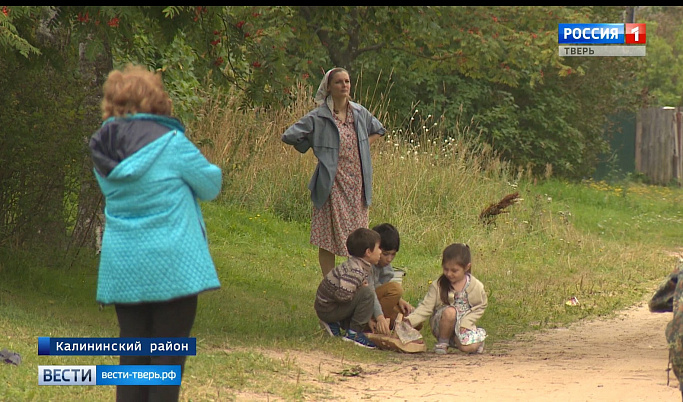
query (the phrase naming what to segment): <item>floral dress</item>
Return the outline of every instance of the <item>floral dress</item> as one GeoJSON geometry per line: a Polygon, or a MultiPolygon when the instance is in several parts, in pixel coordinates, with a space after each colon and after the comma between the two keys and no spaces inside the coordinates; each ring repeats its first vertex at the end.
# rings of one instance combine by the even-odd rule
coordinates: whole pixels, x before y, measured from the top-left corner
{"type": "MultiPolygon", "coordinates": [[[[453,291],[449,292],[449,298],[450,306],[444,306],[439,309],[431,316],[430,323],[433,334],[438,340],[439,329],[439,325],[443,311],[449,307],[455,307],[456,313],[455,333],[458,337],[460,344],[465,345],[469,345],[475,343],[483,342],[487,336],[486,330],[482,328],[478,328],[470,329],[461,327],[461,319],[472,310],[468,300],[466,291],[470,284],[470,276],[466,275],[467,281],[462,291],[453,291]]],[[[450,341],[451,346],[458,347],[455,343],[453,337],[450,341]]]]}
{"type": "Polygon", "coordinates": [[[346,247],[346,239],[351,232],[360,227],[368,228],[368,207],[364,204],[363,182],[357,136],[354,125],[353,113],[349,107],[344,123],[335,116],[334,118],[340,133],[340,139],[338,165],[330,195],[320,209],[314,207],[312,217],[310,243],[329,251],[338,256],[349,256],[346,247]]]}

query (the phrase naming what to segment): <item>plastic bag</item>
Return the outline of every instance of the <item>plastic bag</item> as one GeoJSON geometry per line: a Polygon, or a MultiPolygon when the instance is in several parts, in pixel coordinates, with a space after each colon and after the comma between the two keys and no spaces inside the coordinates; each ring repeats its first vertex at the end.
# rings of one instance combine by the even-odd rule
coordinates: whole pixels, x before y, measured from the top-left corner
{"type": "Polygon", "coordinates": [[[403,317],[401,313],[397,317],[394,330],[397,335],[402,343],[406,344],[412,341],[422,339],[422,336],[420,332],[412,327],[408,322],[403,321],[403,317]]]}

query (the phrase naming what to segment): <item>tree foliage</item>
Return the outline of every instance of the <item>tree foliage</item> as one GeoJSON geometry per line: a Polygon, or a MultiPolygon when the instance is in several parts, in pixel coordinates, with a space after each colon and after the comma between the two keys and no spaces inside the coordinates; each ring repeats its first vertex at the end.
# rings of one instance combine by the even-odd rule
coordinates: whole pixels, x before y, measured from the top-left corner
{"type": "MultiPolygon", "coordinates": [[[[292,88],[301,83],[316,88],[325,70],[338,65],[350,70],[357,98],[372,110],[383,102],[397,125],[407,124],[417,105],[422,113],[443,117],[434,135],[454,135],[465,123],[475,129],[466,131],[493,148],[502,158],[540,174],[550,167],[555,175],[576,179],[592,174],[598,155],[608,149],[604,128],[609,116],[621,110],[633,110],[644,103],[681,104],[681,48],[680,7],[652,7],[640,15],[648,17],[648,62],[634,58],[560,57],[557,48],[557,23],[623,22],[625,6],[464,6],[3,6],[0,12],[0,71],[7,72],[0,80],[5,116],[21,116],[33,102],[57,100],[60,107],[43,105],[37,109],[51,112],[31,114],[37,127],[59,127],[53,116],[60,116],[72,130],[64,135],[70,147],[93,131],[92,121],[79,116],[93,106],[91,97],[77,94],[97,92],[106,73],[100,62],[96,80],[84,78],[82,60],[103,57],[116,68],[132,61],[161,72],[174,101],[175,113],[184,121],[203,117],[196,112],[204,102],[233,94],[243,100],[242,107],[281,107],[290,101],[292,88]],[[21,92],[33,87],[33,99],[21,92]],[[38,78],[40,70],[50,72],[38,78]],[[50,83],[60,83],[60,91],[50,83]]],[[[37,162],[28,156],[48,151],[50,141],[38,142],[34,132],[13,120],[2,126],[4,145],[32,144],[32,153],[3,153],[2,181],[37,162]]],[[[63,168],[70,153],[64,150],[63,168]]]]}
{"type": "MultiPolygon", "coordinates": [[[[34,241],[39,243],[65,245],[69,227],[73,222],[82,167],[84,144],[81,133],[76,127],[82,116],[81,97],[73,75],[64,73],[64,66],[42,56],[30,60],[20,57],[11,57],[0,60],[0,87],[4,95],[0,98],[0,157],[0,243],[10,240],[18,244],[28,241],[34,241]]],[[[43,54],[51,53],[43,50],[43,54]]]]}
{"type": "Polygon", "coordinates": [[[26,57],[40,54],[40,50],[29,42],[28,37],[34,36],[38,27],[33,16],[37,13],[41,11],[40,7],[20,7],[0,6],[0,55],[15,51],[26,57]]]}
{"type": "Polygon", "coordinates": [[[683,24],[683,6],[673,6],[663,7],[654,6],[652,7],[643,7],[642,17],[647,24],[647,62],[638,77],[642,84],[645,93],[649,96],[648,101],[651,106],[683,106],[683,24]]]}

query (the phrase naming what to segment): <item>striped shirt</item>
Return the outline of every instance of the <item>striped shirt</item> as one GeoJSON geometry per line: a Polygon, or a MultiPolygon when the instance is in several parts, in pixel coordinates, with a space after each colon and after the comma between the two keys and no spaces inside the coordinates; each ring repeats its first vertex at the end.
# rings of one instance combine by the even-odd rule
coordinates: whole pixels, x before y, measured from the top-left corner
{"type": "Polygon", "coordinates": [[[318,287],[314,306],[316,311],[325,312],[329,312],[335,309],[338,304],[351,302],[357,290],[367,278],[371,271],[373,265],[360,258],[350,256],[346,261],[336,267],[325,276],[318,287]]]}

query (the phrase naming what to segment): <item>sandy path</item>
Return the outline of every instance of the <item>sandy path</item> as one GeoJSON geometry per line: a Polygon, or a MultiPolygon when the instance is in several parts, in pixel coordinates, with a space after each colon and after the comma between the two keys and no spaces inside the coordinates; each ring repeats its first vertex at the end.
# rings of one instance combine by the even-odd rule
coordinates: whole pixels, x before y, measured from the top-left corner
{"type": "MultiPolygon", "coordinates": [[[[452,351],[446,356],[436,356],[431,352],[414,355],[401,355],[404,364],[359,364],[356,376],[342,376],[343,369],[355,366],[320,353],[297,353],[286,358],[294,360],[302,369],[299,380],[326,390],[327,394],[310,398],[318,400],[353,401],[446,401],[460,399],[471,401],[682,401],[673,371],[667,386],[667,362],[668,354],[664,333],[665,325],[671,317],[670,313],[650,313],[645,303],[618,314],[616,318],[585,321],[564,329],[548,330],[503,344],[493,345],[482,355],[466,355],[452,351]]],[[[258,395],[239,395],[236,400],[259,400],[258,395]]],[[[264,352],[274,357],[286,356],[277,352],[264,352]]]]}

